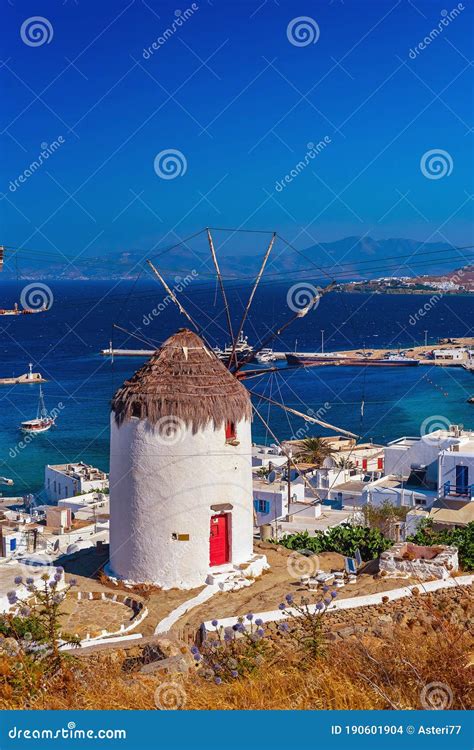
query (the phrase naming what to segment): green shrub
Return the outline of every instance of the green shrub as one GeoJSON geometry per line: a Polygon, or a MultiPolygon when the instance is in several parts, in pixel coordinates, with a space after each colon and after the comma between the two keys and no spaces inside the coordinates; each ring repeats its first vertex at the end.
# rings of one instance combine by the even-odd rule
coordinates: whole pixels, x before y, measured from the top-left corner
{"type": "Polygon", "coordinates": [[[358,548],[363,560],[370,560],[377,557],[392,545],[391,541],[385,538],[378,529],[344,523],[332,528],[327,532],[318,531],[311,537],[307,531],[291,535],[285,535],[279,543],[290,550],[308,549],[315,553],[330,551],[339,553],[346,556],[353,556],[358,548]]]}

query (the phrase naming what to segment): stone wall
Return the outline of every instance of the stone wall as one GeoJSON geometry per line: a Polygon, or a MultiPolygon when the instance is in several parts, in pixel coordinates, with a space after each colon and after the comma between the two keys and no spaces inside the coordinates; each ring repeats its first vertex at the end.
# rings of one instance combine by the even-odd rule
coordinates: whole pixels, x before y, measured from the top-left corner
{"type": "Polygon", "coordinates": [[[381,554],[379,561],[379,569],[382,574],[399,577],[403,575],[425,581],[435,579],[446,580],[454,573],[458,571],[458,551],[456,547],[441,546],[437,548],[420,546],[412,543],[400,542],[381,554]]]}
{"type": "Polygon", "coordinates": [[[430,594],[421,594],[416,587],[412,596],[380,604],[354,609],[329,611],[324,617],[324,630],[328,640],[338,640],[342,638],[370,635],[383,638],[390,636],[397,625],[406,626],[413,629],[421,629],[426,632],[430,628],[435,630],[439,628],[439,613],[448,614],[452,623],[461,625],[467,629],[474,628],[474,600],[471,587],[459,587],[439,590],[430,594]]]}

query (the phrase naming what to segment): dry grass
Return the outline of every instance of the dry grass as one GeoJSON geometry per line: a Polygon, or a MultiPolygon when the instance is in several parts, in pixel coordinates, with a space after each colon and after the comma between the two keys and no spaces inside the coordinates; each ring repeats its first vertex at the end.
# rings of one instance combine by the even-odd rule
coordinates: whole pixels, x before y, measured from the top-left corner
{"type": "MultiPolygon", "coordinates": [[[[188,676],[159,674],[150,676],[124,670],[125,653],[120,651],[78,659],[72,659],[63,673],[46,682],[45,687],[34,701],[15,697],[8,685],[8,663],[4,659],[0,665],[0,708],[71,709],[155,709],[155,690],[165,683],[186,699],[179,707],[196,710],[217,709],[423,709],[422,690],[432,683],[441,683],[446,686],[446,694],[452,697],[449,707],[455,709],[470,709],[473,704],[473,639],[464,623],[453,623],[451,606],[439,607],[431,599],[422,597],[420,601],[420,615],[418,621],[386,627],[383,636],[355,636],[328,644],[324,656],[314,661],[286,648],[285,640],[281,639],[264,665],[251,675],[228,684],[217,685],[204,680],[195,671],[188,676]]],[[[467,597],[461,603],[467,622],[472,621],[472,600],[467,597]]]]}
{"type": "Polygon", "coordinates": [[[279,664],[252,676],[247,680],[219,686],[209,683],[189,692],[187,708],[194,709],[289,709],[422,709],[421,694],[424,687],[435,682],[444,683],[452,695],[451,709],[467,709],[473,707],[472,660],[472,645],[463,628],[448,626],[423,637],[405,628],[396,628],[389,640],[378,638],[350,639],[329,647],[324,658],[313,664],[279,664]]]}

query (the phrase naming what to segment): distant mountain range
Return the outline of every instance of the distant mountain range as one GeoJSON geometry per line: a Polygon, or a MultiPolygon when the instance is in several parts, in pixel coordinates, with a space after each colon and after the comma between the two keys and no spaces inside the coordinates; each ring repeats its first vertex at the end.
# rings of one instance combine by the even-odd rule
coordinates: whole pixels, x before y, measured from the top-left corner
{"type": "MultiPolygon", "coordinates": [[[[348,237],[337,241],[313,245],[302,250],[297,250],[286,245],[278,237],[265,273],[265,279],[286,281],[290,278],[334,278],[341,282],[390,276],[416,276],[422,273],[439,276],[467,264],[465,256],[447,243],[425,243],[403,238],[378,240],[368,237],[348,237]]],[[[19,252],[16,257],[6,249],[4,268],[0,278],[95,280],[135,279],[140,271],[147,277],[149,270],[145,262],[148,255],[145,251],[105,252],[100,256],[80,256],[77,261],[69,263],[58,253],[57,258],[49,252],[43,257],[39,252],[36,257],[31,251],[19,252]]],[[[167,252],[154,251],[150,257],[164,274],[184,275],[195,269],[201,280],[215,278],[209,253],[205,251],[205,245],[201,242],[197,248],[179,247],[167,252]]],[[[221,250],[217,241],[216,246],[223,275],[229,278],[253,277],[258,271],[266,245],[254,239],[249,242],[252,252],[241,247],[238,253],[225,244],[221,250]]]]}

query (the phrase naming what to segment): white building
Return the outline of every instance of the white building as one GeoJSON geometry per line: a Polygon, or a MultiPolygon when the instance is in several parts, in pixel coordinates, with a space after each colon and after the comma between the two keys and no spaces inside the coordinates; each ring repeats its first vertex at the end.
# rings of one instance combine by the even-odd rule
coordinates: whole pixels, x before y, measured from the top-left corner
{"type": "Polygon", "coordinates": [[[438,480],[438,492],[439,498],[443,498],[462,501],[474,501],[474,432],[470,437],[464,436],[446,449],[440,452],[438,467],[439,471],[438,480]]]}
{"type": "Polygon", "coordinates": [[[272,469],[287,465],[287,457],[279,446],[275,445],[268,446],[258,445],[252,445],[252,466],[256,468],[272,469]]]}
{"type": "Polygon", "coordinates": [[[94,517],[101,516],[109,514],[109,497],[99,492],[92,492],[69,499],[65,499],[58,501],[58,507],[69,508],[77,519],[94,519],[94,517]]]}
{"type": "Polygon", "coordinates": [[[117,391],[112,402],[110,464],[110,570],[112,575],[134,582],[153,582],[165,589],[174,588],[190,589],[202,585],[210,575],[253,560],[251,404],[248,392],[198,336],[189,330],[182,329],[168,339],[143,367],[117,391]]]}
{"type": "Polygon", "coordinates": [[[71,509],[59,506],[49,506],[46,511],[46,524],[53,533],[62,534],[71,528],[72,520],[71,509]]]}
{"type": "Polygon", "coordinates": [[[294,513],[303,514],[309,517],[317,517],[321,511],[319,502],[316,506],[314,500],[305,496],[305,484],[301,478],[291,482],[288,489],[288,482],[277,480],[271,482],[254,478],[253,483],[253,503],[257,526],[270,523],[274,523],[294,513]]]}
{"type": "Polygon", "coordinates": [[[467,349],[462,347],[458,348],[453,348],[435,349],[432,353],[435,360],[445,360],[458,361],[463,362],[467,357],[467,349]]]}
{"type": "Polygon", "coordinates": [[[107,474],[94,467],[82,462],[57,465],[46,465],[45,470],[45,490],[47,497],[50,502],[57,502],[61,499],[70,498],[82,493],[86,492],[102,490],[108,487],[108,478],[107,474]]]}
{"type": "Polygon", "coordinates": [[[390,442],[385,449],[385,475],[392,475],[408,477],[413,471],[424,474],[426,483],[436,486],[438,479],[438,457],[440,452],[470,439],[471,433],[464,431],[454,424],[449,430],[438,430],[418,437],[403,437],[390,442]]]}

